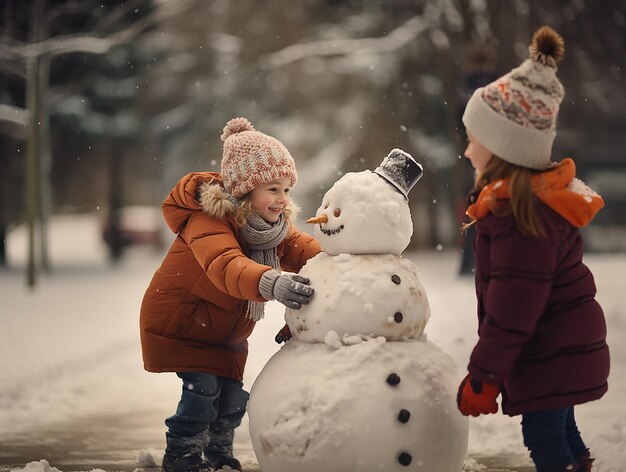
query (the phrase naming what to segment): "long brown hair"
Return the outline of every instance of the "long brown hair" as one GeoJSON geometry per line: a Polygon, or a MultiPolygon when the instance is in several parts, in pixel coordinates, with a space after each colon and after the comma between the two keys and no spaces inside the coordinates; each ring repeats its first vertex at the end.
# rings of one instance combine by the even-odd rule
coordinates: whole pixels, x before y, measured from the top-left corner
{"type": "MultiPolygon", "coordinates": [[[[487,185],[497,179],[509,179],[509,191],[510,197],[506,199],[495,199],[490,202],[490,210],[497,216],[504,216],[513,214],[520,232],[526,236],[540,237],[545,238],[546,234],[535,206],[536,197],[532,190],[532,176],[541,172],[512,164],[498,157],[494,154],[478,177],[475,186],[472,192],[477,194],[487,185]]],[[[471,226],[472,222],[463,226],[464,230],[471,226]]]]}

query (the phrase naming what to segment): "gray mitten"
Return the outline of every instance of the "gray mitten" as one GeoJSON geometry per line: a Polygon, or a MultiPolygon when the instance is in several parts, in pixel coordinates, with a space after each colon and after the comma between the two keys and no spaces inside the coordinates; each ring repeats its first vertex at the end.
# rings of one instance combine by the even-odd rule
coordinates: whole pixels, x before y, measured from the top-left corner
{"type": "Polygon", "coordinates": [[[261,278],[259,285],[259,290],[262,296],[267,299],[275,299],[286,306],[293,309],[299,309],[302,304],[308,304],[310,299],[314,292],[313,288],[309,286],[309,279],[293,274],[282,274],[273,269],[264,273],[261,278]]]}

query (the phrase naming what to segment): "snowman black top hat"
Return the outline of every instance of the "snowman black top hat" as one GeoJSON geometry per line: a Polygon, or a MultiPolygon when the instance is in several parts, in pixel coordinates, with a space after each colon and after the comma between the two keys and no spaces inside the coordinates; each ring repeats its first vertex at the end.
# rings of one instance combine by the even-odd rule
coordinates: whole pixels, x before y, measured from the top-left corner
{"type": "Polygon", "coordinates": [[[395,148],[386,156],[382,162],[373,172],[380,176],[401,193],[408,199],[408,193],[415,184],[423,175],[423,167],[418,163],[414,159],[411,155],[401,149],[395,148]]]}

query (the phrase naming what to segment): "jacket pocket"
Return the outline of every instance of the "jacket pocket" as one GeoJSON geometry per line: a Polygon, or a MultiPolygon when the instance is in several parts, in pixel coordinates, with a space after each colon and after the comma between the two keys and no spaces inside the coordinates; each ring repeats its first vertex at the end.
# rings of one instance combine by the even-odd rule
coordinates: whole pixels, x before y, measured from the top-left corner
{"type": "Polygon", "coordinates": [[[180,312],[172,319],[167,328],[166,334],[183,342],[199,343],[213,346],[229,344],[229,338],[240,329],[237,325],[240,317],[203,301],[199,301],[192,304],[188,304],[184,307],[180,306],[180,312]]]}
{"type": "Polygon", "coordinates": [[[193,322],[200,302],[194,302],[192,303],[182,303],[177,307],[169,318],[164,329],[164,333],[166,336],[178,338],[184,331],[186,331],[193,322]]]}
{"type": "Polygon", "coordinates": [[[233,324],[226,335],[223,340],[224,344],[231,346],[236,346],[245,343],[252,332],[256,323],[246,316],[248,309],[248,302],[244,303],[237,316],[233,316],[234,320],[233,324]]]}

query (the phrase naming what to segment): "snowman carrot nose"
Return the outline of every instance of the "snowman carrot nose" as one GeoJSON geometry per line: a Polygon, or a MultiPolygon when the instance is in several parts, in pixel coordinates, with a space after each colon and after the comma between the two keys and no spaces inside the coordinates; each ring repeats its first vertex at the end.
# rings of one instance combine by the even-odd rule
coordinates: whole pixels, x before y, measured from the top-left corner
{"type": "Polygon", "coordinates": [[[328,217],[325,215],[321,215],[319,216],[313,217],[307,220],[306,223],[311,224],[318,224],[327,223],[328,221],[328,217]]]}

